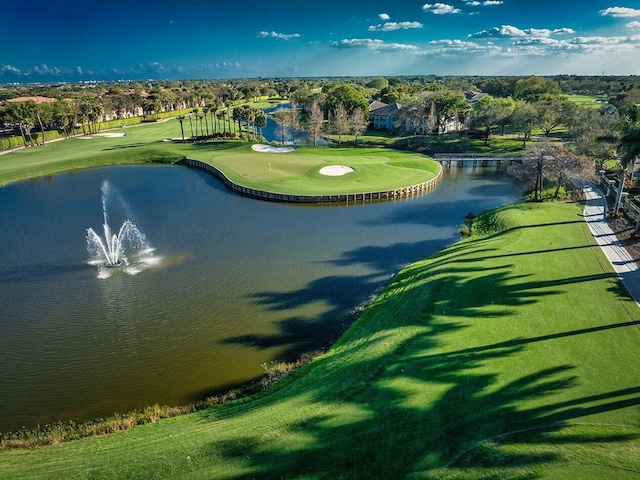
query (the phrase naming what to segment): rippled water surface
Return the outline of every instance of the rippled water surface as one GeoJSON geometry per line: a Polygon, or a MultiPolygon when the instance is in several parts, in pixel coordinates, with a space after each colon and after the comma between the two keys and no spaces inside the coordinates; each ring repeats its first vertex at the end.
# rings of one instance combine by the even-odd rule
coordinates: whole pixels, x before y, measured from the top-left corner
{"type": "Polygon", "coordinates": [[[132,166],[94,169],[15,184],[0,189],[0,432],[73,418],[90,418],[153,404],[184,404],[262,374],[261,363],[276,359],[293,359],[302,352],[320,348],[336,335],[349,312],[408,263],[424,257],[455,241],[464,215],[519,200],[519,190],[500,172],[465,169],[447,171],[439,187],[426,195],[398,201],[352,206],[301,206],[262,202],[230,193],[209,175],[180,166],[132,166]],[[145,235],[159,261],[134,276],[116,271],[107,278],[100,278],[97,267],[89,264],[85,235],[88,228],[102,228],[101,184],[106,179],[126,202],[126,208],[114,208],[109,220],[118,225],[129,217],[145,235]]]}

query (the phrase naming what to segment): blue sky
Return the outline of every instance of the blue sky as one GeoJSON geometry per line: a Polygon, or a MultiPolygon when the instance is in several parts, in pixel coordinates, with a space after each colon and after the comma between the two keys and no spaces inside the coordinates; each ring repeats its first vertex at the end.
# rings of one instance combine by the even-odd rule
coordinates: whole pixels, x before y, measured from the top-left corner
{"type": "Polygon", "coordinates": [[[0,83],[90,80],[256,77],[440,75],[473,75],[640,74],[640,0],[527,1],[521,0],[444,0],[440,2],[397,0],[378,1],[330,0],[239,0],[125,1],[97,2],[62,0],[55,2],[36,0],[28,2],[6,1],[0,16],[0,83]]]}

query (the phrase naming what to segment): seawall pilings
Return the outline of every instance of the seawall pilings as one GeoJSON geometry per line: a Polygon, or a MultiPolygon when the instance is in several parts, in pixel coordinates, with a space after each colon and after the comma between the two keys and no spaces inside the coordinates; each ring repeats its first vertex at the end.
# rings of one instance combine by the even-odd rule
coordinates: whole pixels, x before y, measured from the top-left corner
{"type": "Polygon", "coordinates": [[[404,198],[425,193],[435,188],[442,178],[442,168],[433,179],[415,185],[394,189],[380,191],[325,195],[296,195],[265,191],[243,186],[232,181],[221,171],[208,163],[186,157],[182,162],[185,166],[207,172],[220,180],[229,189],[241,195],[266,201],[294,203],[345,203],[345,204],[397,199],[404,198]]]}

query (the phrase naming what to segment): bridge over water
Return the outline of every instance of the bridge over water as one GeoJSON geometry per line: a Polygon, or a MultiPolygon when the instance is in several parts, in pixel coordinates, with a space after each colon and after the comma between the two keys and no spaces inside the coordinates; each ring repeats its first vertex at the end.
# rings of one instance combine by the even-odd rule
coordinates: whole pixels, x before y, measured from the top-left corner
{"type": "Polygon", "coordinates": [[[442,153],[433,155],[434,160],[438,161],[445,168],[470,166],[477,167],[485,167],[494,166],[499,167],[521,161],[521,157],[511,156],[513,157],[493,155],[469,154],[457,154],[442,153]]]}

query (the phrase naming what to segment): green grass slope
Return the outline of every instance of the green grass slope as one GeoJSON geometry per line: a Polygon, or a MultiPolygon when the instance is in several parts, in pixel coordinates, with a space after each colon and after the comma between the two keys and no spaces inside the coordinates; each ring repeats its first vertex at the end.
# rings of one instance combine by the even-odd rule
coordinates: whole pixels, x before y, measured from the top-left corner
{"type": "Polygon", "coordinates": [[[0,451],[0,477],[5,478],[431,478],[636,478],[640,473],[640,371],[635,367],[640,350],[640,308],[629,299],[583,221],[580,206],[569,204],[519,204],[481,215],[476,224],[476,235],[400,272],[389,286],[329,352],[256,397],[110,435],[32,450],[0,451]]]}

